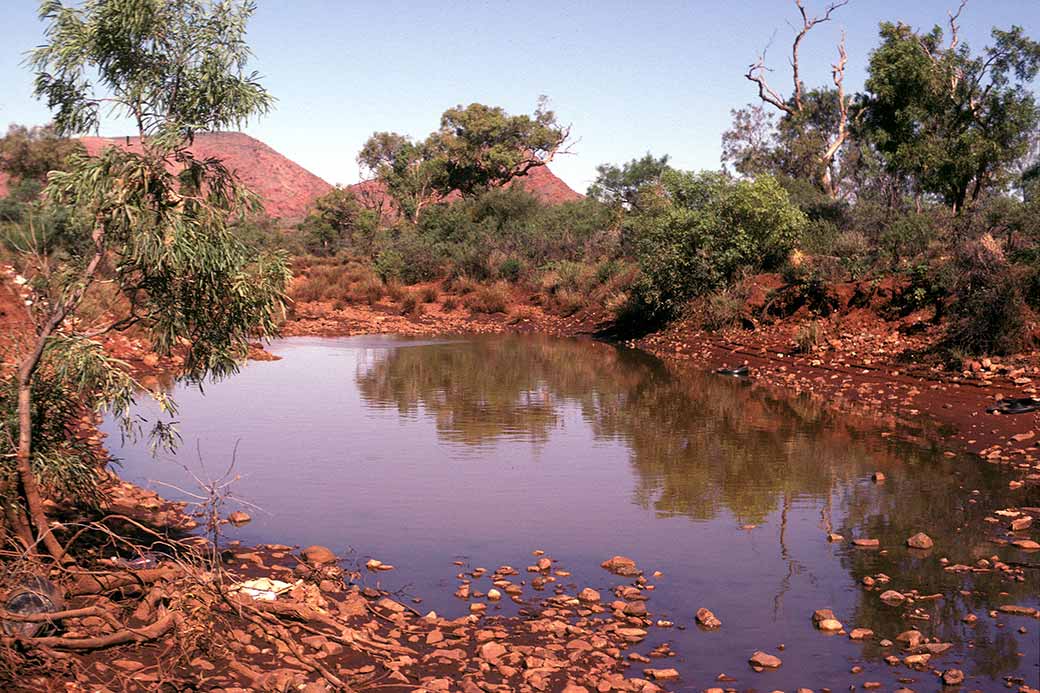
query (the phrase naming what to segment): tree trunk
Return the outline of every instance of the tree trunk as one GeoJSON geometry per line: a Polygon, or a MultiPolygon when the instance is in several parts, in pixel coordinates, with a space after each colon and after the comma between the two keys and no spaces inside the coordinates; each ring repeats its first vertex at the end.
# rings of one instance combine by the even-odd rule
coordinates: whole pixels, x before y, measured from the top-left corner
{"type": "MultiPolygon", "coordinates": [[[[28,377],[20,377],[18,395],[19,441],[17,456],[17,469],[22,492],[32,524],[36,527],[37,535],[53,558],[61,563],[66,553],[51,531],[50,526],[43,508],[43,499],[34,473],[31,466],[32,424],[32,395],[31,380],[36,364],[29,370],[28,377]]],[[[41,336],[41,342],[46,337],[41,336]]]]}

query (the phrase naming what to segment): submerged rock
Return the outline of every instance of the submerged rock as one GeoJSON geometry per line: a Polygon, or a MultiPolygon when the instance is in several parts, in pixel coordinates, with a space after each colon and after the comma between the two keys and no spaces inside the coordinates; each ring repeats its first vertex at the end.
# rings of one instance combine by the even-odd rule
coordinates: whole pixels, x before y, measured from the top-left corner
{"type": "Polygon", "coordinates": [[[927,534],[920,532],[908,538],[906,543],[910,548],[924,550],[931,549],[934,545],[933,541],[927,534]]]}

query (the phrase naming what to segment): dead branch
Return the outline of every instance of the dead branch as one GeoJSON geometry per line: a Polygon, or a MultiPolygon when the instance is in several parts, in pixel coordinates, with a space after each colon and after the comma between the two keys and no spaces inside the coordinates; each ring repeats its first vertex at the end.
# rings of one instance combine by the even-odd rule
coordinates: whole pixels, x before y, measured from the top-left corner
{"type": "Polygon", "coordinates": [[[68,596],[80,596],[100,593],[128,586],[143,586],[162,581],[172,580],[185,575],[184,569],[179,566],[170,565],[154,568],[119,572],[78,575],[68,590],[68,596]]]}
{"type": "Polygon", "coordinates": [[[37,623],[56,623],[69,618],[97,617],[103,619],[117,630],[123,628],[123,624],[118,621],[114,616],[106,610],[96,606],[85,607],[54,612],[22,614],[0,610],[0,620],[14,622],[37,623]]]}
{"type": "Polygon", "coordinates": [[[843,83],[848,58],[845,46],[846,37],[844,30],[838,45],[839,59],[832,67],[832,78],[837,90],[837,96],[839,111],[838,131],[836,136],[821,156],[821,162],[824,168],[823,183],[829,195],[833,198],[837,195],[831,171],[834,159],[848,137],[848,118],[849,100],[846,96],[843,83]]]}
{"type": "Polygon", "coordinates": [[[43,637],[24,638],[20,637],[4,637],[1,642],[20,643],[26,646],[37,648],[67,650],[97,650],[130,643],[141,643],[157,639],[163,636],[183,620],[183,615],[174,610],[165,614],[149,625],[138,629],[124,628],[116,632],[102,636],[83,638],[43,637]]]}
{"type": "Polygon", "coordinates": [[[792,47],[792,56],[791,61],[793,76],[793,83],[794,91],[793,98],[795,106],[794,110],[798,112],[802,111],[802,97],[803,87],[800,77],[799,55],[798,54],[801,42],[809,31],[818,24],[830,21],[832,13],[837,9],[847,4],[849,0],[841,0],[829,4],[823,15],[810,18],[801,0],[794,0],[801,16],[803,24],[795,38],[792,47]]]}

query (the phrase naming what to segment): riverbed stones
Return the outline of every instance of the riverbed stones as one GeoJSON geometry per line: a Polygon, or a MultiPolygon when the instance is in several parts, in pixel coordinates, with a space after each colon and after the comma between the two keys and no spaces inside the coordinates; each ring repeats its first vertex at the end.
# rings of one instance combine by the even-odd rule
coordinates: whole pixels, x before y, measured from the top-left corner
{"type": "Polygon", "coordinates": [[[590,603],[598,603],[601,599],[600,593],[594,589],[587,587],[579,592],[578,599],[583,602],[590,603]]]}
{"type": "Polygon", "coordinates": [[[748,661],[753,668],[764,669],[774,669],[778,668],[783,664],[780,658],[762,651],[755,651],[748,661]]]}
{"type": "Polygon", "coordinates": [[[960,669],[948,669],[942,673],[942,681],[944,685],[960,685],[965,679],[965,675],[960,669]]]}
{"type": "Polygon", "coordinates": [[[913,549],[926,550],[933,548],[934,544],[933,541],[926,533],[920,532],[915,534],[907,539],[907,546],[913,549]]]}
{"type": "Polygon", "coordinates": [[[632,559],[624,556],[616,555],[605,561],[601,565],[601,567],[616,575],[624,577],[635,577],[640,574],[636,562],[632,559]]]}
{"type": "Polygon", "coordinates": [[[903,594],[895,590],[887,590],[880,595],[881,601],[891,606],[902,604],[906,598],[903,594]]]}
{"type": "Polygon", "coordinates": [[[695,617],[698,624],[707,629],[716,629],[722,626],[722,622],[713,612],[706,608],[699,608],[695,617]]]}
{"type": "Polygon", "coordinates": [[[827,633],[837,633],[843,629],[843,625],[836,619],[824,619],[816,624],[818,629],[827,633]]]}
{"type": "Polygon", "coordinates": [[[242,511],[234,511],[228,515],[228,521],[235,526],[241,526],[249,523],[252,519],[250,515],[242,511]]]}
{"type": "Polygon", "coordinates": [[[921,632],[916,630],[907,630],[896,636],[895,640],[903,644],[910,649],[916,648],[920,643],[923,637],[921,632]]]}
{"type": "Polygon", "coordinates": [[[849,634],[849,638],[853,640],[866,640],[874,636],[874,631],[868,628],[854,628],[849,634]]]}
{"type": "Polygon", "coordinates": [[[1013,519],[1010,524],[1010,529],[1013,531],[1024,531],[1030,528],[1033,524],[1033,519],[1030,515],[1013,519]]]}
{"type": "Polygon", "coordinates": [[[651,680],[660,681],[669,681],[678,680],[680,676],[677,670],[673,668],[658,669],[656,668],[644,669],[644,675],[651,680]]]}
{"type": "Polygon", "coordinates": [[[1040,550],[1040,544],[1032,540],[1025,539],[1023,540],[1016,540],[1010,543],[1021,550],[1032,551],[1040,550]]]}
{"type": "Polygon", "coordinates": [[[337,557],[331,550],[326,547],[318,545],[312,545],[302,550],[301,554],[304,560],[308,563],[315,566],[337,562],[337,557]]]}
{"type": "Polygon", "coordinates": [[[853,539],[852,543],[855,547],[872,549],[879,548],[880,544],[879,540],[875,538],[859,538],[853,539]]]}

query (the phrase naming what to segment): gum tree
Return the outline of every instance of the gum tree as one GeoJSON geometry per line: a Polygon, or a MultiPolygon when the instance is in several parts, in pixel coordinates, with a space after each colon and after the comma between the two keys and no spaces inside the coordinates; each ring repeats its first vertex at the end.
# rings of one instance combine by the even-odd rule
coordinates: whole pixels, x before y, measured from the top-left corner
{"type": "Polygon", "coordinates": [[[864,130],[892,173],[912,177],[923,192],[937,195],[958,214],[970,209],[985,191],[999,188],[1006,183],[1010,167],[1026,153],[1030,139],[1040,119],[1032,83],[1040,72],[1040,44],[1026,36],[1020,27],[992,30],[993,44],[976,54],[958,37],[958,19],[967,2],[962,2],[957,11],[949,16],[949,33],[938,26],[923,34],[904,24],[883,23],[880,28],[881,44],[870,56],[864,103],[864,130]]]}
{"type": "MultiPolygon", "coordinates": [[[[29,278],[31,337],[20,351],[16,372],[8,376],[1,391],[5,521],[11,531],[33,553],[41,542],[55,561],[64,559],[63,547],[50,529],[43,505],[44,494],[64,491],[80,502],[93,486],[94,470],[84,462],[71,430],[73,417],[84,409],[110,410],[131,434],[139,427],[129,415],[136,385],[123,364],[107,356],[96,339],[105,333],[134,327],[146,334],[160,356],[177,351],[183,358],[182,377],[196,382],[233,373],[245,354],[249,337],[274,334],[290,276],[284,255],[251,253],[231,232],[234,222],[258,207],[258,200],[218,159],[196,159],[189,150],[195,132],[236,127],[271,108],[272,98],[245,67],[250,53],[245,41],[246,24],[254,6],[241,0],[87,0],[69,5],[49,0],[40,5],[47,38],[28,58],[36,73],[35,93],[53,110],[56,133],[65,137],[97,131],[105,114],[134,122],[140,138],[126,149],[110,147],[94,158],[78,153],[69,158],[64,171],[51,171],[44,193],[49,204],[68,207],[85,250],[53,256],[24,252],[20,269],[29,278]],[[82,310],[89,295],[108,296],[111,307],[99,316],[82,310]]],[[[160,425],[154,432],[169,442],[169,430],[160,425]]],[[[166,408],[171,403],[154,393],[166,408]]]]}

